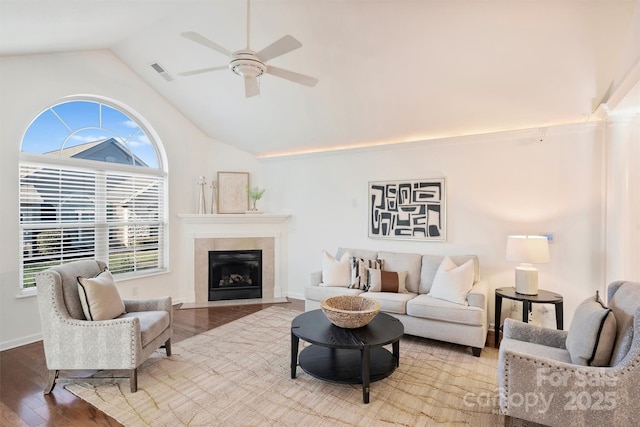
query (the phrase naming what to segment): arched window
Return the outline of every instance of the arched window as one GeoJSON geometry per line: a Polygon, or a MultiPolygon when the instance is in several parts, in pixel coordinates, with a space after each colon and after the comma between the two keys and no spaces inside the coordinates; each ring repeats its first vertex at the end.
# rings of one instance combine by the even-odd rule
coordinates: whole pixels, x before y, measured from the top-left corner
{"type": "Polygon", "coordinates": [[[165,269],[166,193],[166,174],[163,165],[159,142],[135,115],[107,100],[82,97],[59,103],[44,110],[32,121],[22,140],[20,166],[20,221],[22,253],[22,288],[35,287],[35,274],[48,267],[80,259],[99,259],[107,262],[112,273],[134,275],[165,269]]]}

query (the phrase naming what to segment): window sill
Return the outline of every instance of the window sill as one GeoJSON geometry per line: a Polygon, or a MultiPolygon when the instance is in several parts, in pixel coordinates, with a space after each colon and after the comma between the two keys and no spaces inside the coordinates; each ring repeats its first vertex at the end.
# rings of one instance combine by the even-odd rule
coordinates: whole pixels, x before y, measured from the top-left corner
{"type": "Polygon", "coordinates": [[[142,273],[128,273],[114,274],[113,277],[117,282],[121,282],[145,278],[170,273],[170,269],[166,269],[158,269],[146,271],[142,273]]]}
{"type": "MultiPolygon", "coordinates": [[[[126,273],[114,275],[114,279],[119,282],[123,282],[137,279],[141,279],[154,276],[171,273],[169,269],[160,269],[142,273],[126,273]]],[[[37,297],[37,289],[35,286],[30,288],[25,289],[21,289],[15,297],[16,299],[20,299],[33,297],[37,297]]]]}
{"type": "Polygon", "coordinates": [[[17,299],[28,298],[37,296],[37,288],[35,287],[25,289],[21,289],[17,295],[14,297],[17,299]]]}

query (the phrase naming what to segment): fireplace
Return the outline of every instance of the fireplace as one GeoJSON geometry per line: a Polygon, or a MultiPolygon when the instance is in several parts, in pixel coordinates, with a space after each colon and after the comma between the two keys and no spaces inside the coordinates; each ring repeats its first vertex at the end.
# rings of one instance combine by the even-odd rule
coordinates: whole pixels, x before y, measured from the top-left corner
{"type": "Polygon", "coordinates": [[[209,256],[209,278],[208,301],[262,298],[262,250],[217,250],[208,252],[209,256]]]}

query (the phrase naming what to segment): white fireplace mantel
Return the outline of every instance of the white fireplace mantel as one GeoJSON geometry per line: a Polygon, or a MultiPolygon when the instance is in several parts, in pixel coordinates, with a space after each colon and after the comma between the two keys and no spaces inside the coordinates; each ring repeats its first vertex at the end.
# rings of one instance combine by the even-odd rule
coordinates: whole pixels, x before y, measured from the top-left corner
{"type": "Polygon", "coordinates": [[[286,222],[291,216],[287,214],[178,214],[178,216],[184,224],[278,224],[286,222]]]}
{"type": "Polygon", "coordinates": [[[272,238],[274,254],[274,279],[273,298],[279,298],[285,294],[287,287],[286,261],[287,257],[287,228],[290,215],[286,214],[178,214],[181,228],[181,248],[182,258],[185,262],[180,269],[185,280],[181,285],[185,303],[192,303],[196,301],[196,283],[196,264],[195,259],[196,239],[235,239],[258,238],[272,238]]]}

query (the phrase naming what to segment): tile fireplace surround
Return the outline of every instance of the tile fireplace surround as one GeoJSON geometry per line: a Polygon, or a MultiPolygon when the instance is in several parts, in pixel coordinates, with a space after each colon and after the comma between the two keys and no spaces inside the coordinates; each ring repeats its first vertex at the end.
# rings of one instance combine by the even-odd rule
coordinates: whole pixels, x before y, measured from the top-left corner
{"type": "Polygon", "coordinates": [[[289,215],[261,214],[216,214],[212,215],[180,214],[181,234],[181,250],[187,261],[182,268],[186,282],[181,284],[184,288],[182,294],[186,296],[183,303],[193,307],[210,305],[217,302],[208,302],[208,252],[212,250],[244,250],[257,249],[262,250],[262,299],[242,300],[246,302],[275,302],[283,297],[286,286],[286,254],[287,230],[289,215]]]}

